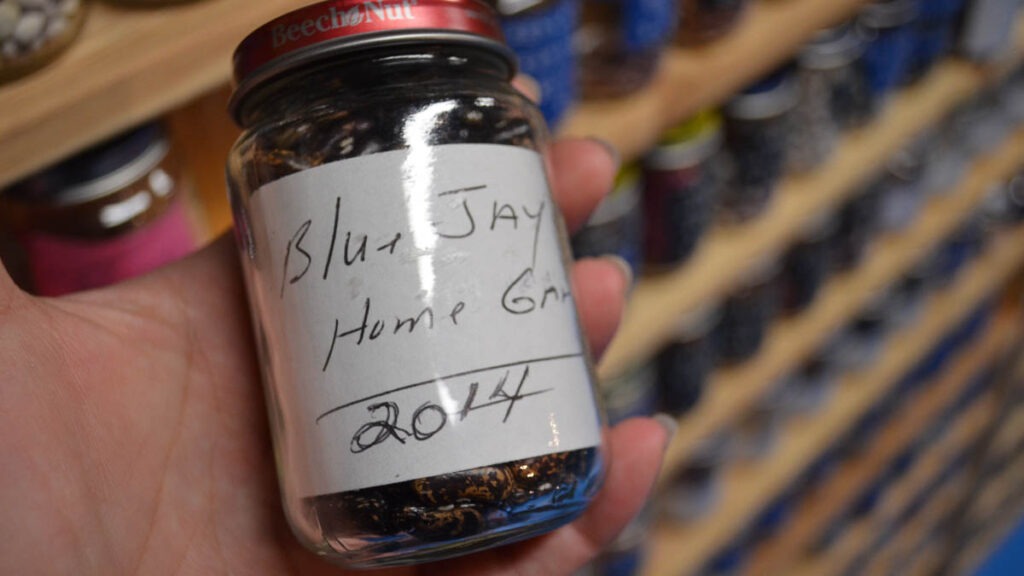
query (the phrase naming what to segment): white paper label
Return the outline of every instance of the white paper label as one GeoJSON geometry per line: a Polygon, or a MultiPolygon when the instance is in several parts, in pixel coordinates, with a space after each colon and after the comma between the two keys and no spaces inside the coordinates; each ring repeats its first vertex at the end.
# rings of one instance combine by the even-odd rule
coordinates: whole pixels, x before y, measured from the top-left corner
{"type": "Polygon", "coordinates": [[[555,214],[539,154],[516,146],[458,144],[387,152],[336,162],[285,177],[257,190],[251,205],[252,293],[265,334],[265,351],[279,421],[278,456],[299,494],[310,496],[359,489],[541,455],[598,446],[601,426],[562,254],[555,214]]]}

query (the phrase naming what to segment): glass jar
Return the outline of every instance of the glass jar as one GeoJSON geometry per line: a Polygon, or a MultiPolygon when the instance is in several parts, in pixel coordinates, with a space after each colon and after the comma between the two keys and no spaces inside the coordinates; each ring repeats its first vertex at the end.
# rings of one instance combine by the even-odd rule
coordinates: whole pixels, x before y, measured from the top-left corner
{"type": "Polygon", "coordinates": [[[676,37],[677,43],[683,46],[694,46],[706,44],[725,36],[737,25],[748,3],[747,0],[680,0],[680,14],[678,31],[676,37]]]}
{"type": "Polygon", "coordinates": [[[619,256],[630,266],[635,276],[639,274],[643,249],[644,216],[640,200],[641,181],[639,168],[632,164],[624,167],[616,177],[612,191],[599,205],[583,228],[572,237],[573,254],[577,258],[599,257],[611,254],[619,256]]]}
{"type": "Polygon", "coordinates": [[[994,60],[1009,50],[1013,44],[1013,34],[1020,3],[1012,0],[972,0],[966,8],[960,30],[959,51],[970,58],[980,61],[994,60]]]}
{"type": "Polygon", "coordinates": [[[778,309],[779,297],[779,277],[780,267],[778,258],[772,257],[764,259],[747,272],[737,289],[724,301],[722,317],[719,323],[715,337],[718,348],[717,360],[725,365],[737,364],[750,359],[759,351],[778,309]]]}
{"type": "Polygon", "coordinates": [[[229,188],[266,391],[285,514],[299,540],[320,555],[350,567],[399,565],[459,555],[545,533],[576,518],[597,493],[603,469],[601,417],[595,397],[593,371],[570,291],[567,246],[545,172],[546,131],[539,110],[511,85],[515,58],[502,40],[496,12],[474,0],[425,0],[379,4],[340,0],[305,6],[268,23],[246,38],[235,53],[236,89],[230,109],[244,130],[228,158],[229,188]]]}
{"type": "Polygon", "coordinates": [[[792,111],[798,100],[797,84],[787,69],[771,75],[732,98],[724,109],[726,149],[731,160],[720,206],[721,218],[728,224],[745,222],[761,214],[769,207],[787,164],[789,133],[793,120],[792,111]]]}
{"type": "Polygon", "coordinates": [[[690,257],[711,225],[721,183],[717,169],[716,159],[722,143],[721,118],[717,113],[707,112],[698,115],[670,131],[663,140],[644,160],[644,212],[646,220],[644,248],[646,267],[654,272],[677,266],[690,257]]]}
{"type": "Polygon", "coordinates": [[[864,56],[864,61],[871,89],[877,101],[883,101],[897,88],[906,84],[910,79],[910,73],[913,62],[915,37],[915,22],[918,16],[917,0],[877,0],[864,7],[859,17],[858,23],[867,40],[867,46],[864,56]]]}
{"type": "Polygon", "coordinates": [[[914,61],[912,73],[916,78],[926,73],[942,58],[951,52],[955,43],[958,25],[962,17],[966,0],[930,0],[918,2],[919,16],[916,26],[915,36],[914,61]]]}
{"type": "Polygon", "coordinates": [[[840,136],[844,131],[860,127],[866,124],[874,113],[870,91],[861,61],[864,50],[862,39],[851,26],[847,25],[822,31],[798,54],[799,103],[793,111],[794,119],[789,139],[788,166],[794,172],[808,172],[820,166],[833,152],[840,136]]]}
{"type": "Polygon", "coordinates": [[[825,212],[808,221],[795,242],[785,254],[782,277],[782,309],[784,313],[795,314],[804,311],[814,302],[818,293],[827,280],[831,271],[833,250],[833,239],[838,228],[838,222],[834,214],[825,212]]]}
{"type": "Polygon", "coordinates": [[[582,0],[580,24],[573,37],[573,41],[578,60],[581,93],[584,99],[600,99],[624,97],[646,86],[654,77],[663,47],[672,31],[675,18],[676,3],[670,0],[582,0]]]}
{"type": "Polygon", "coordinates": [[[658,360],[658,376],[660,401],[662,411],[675,415],[681,415],[693,408],[700,400],[715,362],[715,347],[713,337],[717,325],[721,317],[720,307],[708,305],[694,310],[684,315],[677,323],[671,338],[659,355],[658,360]]]}
{"type": "Polygon", "coordinates": [[[200,243],[200,228],[190,205],[191,183],[162,129],[157,124],[149,124],[118,136],[13,185],[0,198],[0,224],[12,232],[27,260],[29,290],[39,295],[56,296],[109,285],[147,272],[192,253],[200,243]]]}
{"type": "Polygon", "coordinates": [[[48,64],[65,51],[78,35],[85,19],[87,5],[85,0],[0,0],[0,84],[19,78],[48,64]]]}
{"type": "Polygon", "coordinates": [[[490,0],[496,7],[501,16],[502,28],[508,44],[518,57],[521,70],[532,77],[539,84],[541,91],[540,108],[549,126],[556,126],[578,97],[576,62],[572,44],[572,35],[578,24],[579,18],[578,0],[490,0]]]}

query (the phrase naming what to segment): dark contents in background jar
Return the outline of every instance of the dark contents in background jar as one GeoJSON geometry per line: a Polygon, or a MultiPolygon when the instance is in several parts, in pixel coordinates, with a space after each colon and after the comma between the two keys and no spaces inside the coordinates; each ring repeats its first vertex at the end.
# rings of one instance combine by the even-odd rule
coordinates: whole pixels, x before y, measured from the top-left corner
{"type": "MultiPolygon", "coordinates": [[[[580,89],[583,99],[598,99],[623,97],[642,88],[650,82],[656,71],[661,51],[661,43],[656,30],[654,38],[641,38],[642,42],[631,41],[631,21],[629,11],[633,4],[640,7],[643,3],[627,0],[582,0],[580,23],[572,38],[577,56],[580,89]]],[[[654,5],[664,4],[661,0],[647,3],[654,5]]]]}
{"type": "Polygon", "coordinates": [[[877,183],[872,183],[859,194],[840,208],[838,219],[839,223],[831,243],[833,247],[836,271],[846,271],[855,267],[862,261],[871,241],[877,233],[880,197],[880,191],[877,183]]]}
{"type": "Polygon", "coordinates": [[[806,172],[821,166],[833,151],[840,135],[845,131],[865,125],[873,115],[873,102],[860,59],[863,52],[863,45],[860,37],[851,26],[845,25],[820,32],[799,54],[797,74],[801,101],[794,111],[794,120],[790,136],[789,168],[798,172],[806,172]]]}
{"type": "Polygon", "coordinates": [[[640,176],[638,167],[630,165],[620,170],[611,193],[602,201],[582,229],[571,238],[574,257],[578,259],[603,256],[611,254],[619,256],[625,260],[635,274],[639,274],[643,241],[644,216],[640,201],[640,176]]]}
{"type": "Polygon", "coordinates": [[[681,10],[677,35],[677,43],[684,46],[694,46],[709,43],[725,35],[736,26],[747,4],[747,0],[680,0],[680,6],[681,10]]]}
{"type": "Polygon", "coordinates": [[[723,313],[715,336],[718,347],[717,359],[726,366],[747,360],[756,354],[761,347],[771,322],[774,318],[777,311],[779,294],[778,287],[779,268],[777,260],[769,259],[750,273],[741,286],[728,297],[723,304],[723,313]]]}
{"type": "MultiPolygon", "coordinates": [[[[252,154],[249,191],[286,176],[326,163],[408,147],[408,140],[425,136],[410,133],[405,121],[441,96],[448,111],[431,124],[429,145],[469,143],[502,144],[538,150],[537,117],[531,117],[523,103],[523,96],[511,88],[500,97],[480,96],[461,72],[429,64],[459,61],[500,71],[506,65],[496,57],[453,45],[425,45],[417,62],[392,59],[388,49],[380,49],[373,58],[354,58],[344,64],[348,73],[340,78],[334,68],[312,69],[306,81],[320,87],[313,91],[266,92],[259,106],[283,117],[308,118],[308,110],[318,108],[324,98],[338,98],[338,92],[351,96],[351,100],[327,109],[308,122],[290,122],[271,131],[252,131],[249,139],[238,144],[242,154],[252,154]],[[385,86],[415,86],[408,91],[387,90],[388,107],[375,104],[385,86]]],[[[403,541],[387,537],[400,536],[426,542],[473,536],[543,514],[565,500],[578,500],[596,493],[600,480],[600,453],[593,447],[367,489],[316,496],[302,500],[309,516],[316,518],[323,529],[325,541],[336,547],[346,539],[369,535],[370,549],[384,553],[403,548],[403,541]]],[[[236,230],[245,231],[245,215],[236,208],[236,230]]],[[[243,117],[253,104],[240,110],[243,117]]]]}
{"type": "Polygon", "coordinates": [[[722,143],[721,120],[716,113],[704,112],[669,131],[661,144],[648,154],[644,161],[644,214],[646,219],[644,248],[646,265],[653,271],[678,265],[691,256],[710,227],[718,199],[721,180],[717,162],[722,143]]]}
{"type": "Polygon", "coordinates": [[[914,0],[877,0],[864,8],[859,18],[858,23],[868,40],[864,58],[865,66],[872,91],[877,101],[882,101],[895,89],[908,83],[912,78],[910,73],[913,62],[916,34],[914,23],[918,15],[918,2],[914,0]]]}
{"type": "Polygon", "coordinates": [[[792,111],[797,102],[797,86],[788,70],[782,70],[764,79],[733,98],[725,108],[725,130],[726,148],[731,159],[727,184],[724,188],[720,208],[723,219],[729,223],[743,222],[759,215],[768,208],[787,165],[788,137],[792,120],[792,111]]]}
{"type": "Polygon", "coordinates": [[[696,310],[681,320],[672,339],[658,355],[658,379],[662,410],[674,415],[681,415],[697,404],[703,393],[708,378],[714,367],[716,350],[713,335],[721,315],[720,311],[716,306],[696,310]]]}
{"type": "Polygon", "coordinates": [[[815,220],[785,255],[782,285],[782,307],[784,311],[791,314],[803,311],[813,303],[820,289],[826,281],[831,270],[832,260],[833,239],[838,227],[837,220],[829,213],[815,220]]]}
{"type": "Polygon", "coordinates": [[[466,537],[508,524],[510,516],[532,512],[595,488],[593,478],[587,476],[599,457],[596,448],[555,454],[383,486],[308,498],[305,502],[316,517],[328,538],[344,538],[366,533],[380,536],[407,534],[421,541],[435,541],[466,537]],[[524,510],[524,502],[531,505],[524,510]]]}

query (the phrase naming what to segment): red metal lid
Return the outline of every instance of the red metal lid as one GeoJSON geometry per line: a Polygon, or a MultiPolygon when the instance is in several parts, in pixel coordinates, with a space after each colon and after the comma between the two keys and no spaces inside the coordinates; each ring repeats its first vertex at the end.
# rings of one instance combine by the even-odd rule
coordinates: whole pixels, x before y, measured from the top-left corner
{"type": "Polygon", "coordinates": [[[261,79],[298,64],[338,52],[405,39],[472,41],[499,45],[505,52],[504,40],[497,14],[490,6],[478,0],[330,0],[304,7],[284,15],[260,27],[243,40],[234,53],[234,78],[240,89],[257,77],[261,79]]]}

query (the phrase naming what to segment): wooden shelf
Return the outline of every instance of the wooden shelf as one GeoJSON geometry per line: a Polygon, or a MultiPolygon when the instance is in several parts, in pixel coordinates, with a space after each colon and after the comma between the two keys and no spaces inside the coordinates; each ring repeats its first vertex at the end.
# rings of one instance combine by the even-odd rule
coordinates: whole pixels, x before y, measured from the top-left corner
{"type": "MultiPolygon", "coordinates": [[[[148,10],[119,8],[97,3],[92,8],[81,36],[65,55],[48,68],[0,90],[0,178],[0,187],[133,125],[158,116],[229,81],[231,55],[238,42],[254,28],[297,6],[292,0],[204,0],[198,3],[148,10]]],[[[630,156],[653,144],[663,129],[693,111],[715,103],[784,60],[819,28],[849,17],[866,0],[790,0],[754,6],[735,35],[701,51],[670,51],[652,88],[624,100],[583,106],[567,121],[566,133],[602,136],[619,145],[630,156]]]]}
{"type": "MultiPolygon", "coordinates": [[[[829,405],[811,420],[795,420],[784,430],[773,457],[757,464],[731,467],[725,474],[722,501],[713,515],[700,521],[685,525],[664,525],[656,532],[648,574],[655,576],[693,573],[741,532],[751,521],[754,516],[780,494],[825,450],[831,446],[892,388],[910,368],[1000,285],[1024,262],[1024,229],[1019,229],[995,240],[989,251],[960,275],[952,287],[929,303],[918,324],[890,337],[891,342],[876,365],[844,381],[829,405]]],[[[895,242],[871,258],[872,263],[898,257],[900,242],[895,242]]],[[[837,301],[856,297],[863,289],[850,286],[846,292],[835,292],[837,301]]],[[[939,212],[932,212],[924,220],[937,216],[939,212]]],[[[906,238],[904,248],[915,243],[906,238]]],[[[969,211],[963,210],[957,213],[964,217],[969,211]]]]}
{"type": "Polygon", "coordinates": [[[684,266],[668,274],[644,277],[636,286],[618,334],[598,367],[602,376],[609,377],[622,373],[653,355],[667,341],[678,317],[688,311],[721,297],[756,263],[780,254],[797,236],[805,224],[821,214],[834,211],[883,167],[885,161],[928,127],[933,125],[1004,70],[1005,66],[986,70],[958,61],[948,61],[939,66],[922,81],[897,96],[870,126],[845,137],[830,160],[816,172],[784,181],[772,206],[759,218],[742,226],[716,228],[684,266]]]}
{"type": "Polygon", "coordinates": [[[813,496],[792,519],[787,530],[761,548],[754,560],[755,574],[778,574],[795,561],[843,510],[847,509],[868,486],[885,471],[889,464],[915,440],[923,429],[946,409],[961,393],[979,366],[984,366],[1000,355],[1018,337],[1020,330],[1012,322],[1004,321],[957,364],[943,373],[937,381],[928,385],[924,395],[913,400],[911,405],[883,431],[862,458],[844,464],[827,486],[813,496]]]}
{"type": "Polygon", "coordinates": [[[968,479],[966,473],[961,473],[958,477],[948,482],[930,497],[928,504],[905,523],[899,530],[897,537],[893,541],[884,543],[873,560],[868,563],[865,574],[901,574],[905,571],[897,571],[899,564],[905,561],[916,546],[920,545],[932,532],[940,521],[946,517],[964,498],[969,487],[968,479]]]}
{"type": "Polygon", "coordinates": [[[162,114],[229,80],[232,52],[245,35],[264,23],[297,5],[291,0],[205,0],[195,3],[149,10],[120,8],[93,2],[83,33],[69,51],[54,64],[25,79],[0,88],[0,168],[0,187],[118,132],[162,114]]]}
{"type": "MultiPolygon", "coordinates": [[[[818,556],[805,560],[797,568],[778,573],[794,574],[798,576],[825,576],[843,573],[854,561],[873,546],[886,531],[884,527],[897,519],[923,491],[929,487],[951,461],[963,453],[978,438],[995,411],[995,403],[989,394],[960,417],[950,431],[922,456],[919,464],[894,486],[890,490],[878,504],[874,514],[860,521],[830,548],[818,556]]],[[[965,372],[967,379],[985,364],[977,362],[980,357],[992,358],[990,345],[993,338],[989,338],[989,354],[982,354],[986,346],[977,346],[958,362],[958,367],[970,365],[973,369],[965,372]]],[[[946,490],[958,484],[962,489],[967,479],[964,474],[959,474],[960,483],[952,482],[935,495],[935,502],[945,503],[946,490]]],[[[884,543],[879,552],[886,552],[887,547],[897,544],[907,536],[901,528],[890,542],[884,543]]],[[[929,504],[923,509],[923,513],[934,507],[929,504]]],[[[912,528],[909,522],[905,527],[912,528]]]]}
{"type": "Polygon", "coordinates": [[[585,103],[567,118],[562,128],[563,134],[579,136],[597,136],[615,144],[625,159],[635,158],[657,143],[665,130],[701,110],[717,105],[752,81],[782,64],[820,29],[840,22],[852,16],[868,0],[786,0],[754,3],[737,29],[726,38],[703,49],[690,50],[670,49],[664,55],[656,78],[648,88],[624,99],[585,103]]]}
{"type": "MultiPolygon", "coordinates": [[[[861,267],[832,281],[822,292],[813,306],[802,315],[782,322],[773,329],[759,355],[744,365],[715,375],[698,405],[678,421],[680,425],[667,454],[663,478],[686,459],[696,445],[743,414],[783,376],[796,368],[838,329],[847,323],[870,299],[878,290],[896,280],[959,225],[983,198],[991,185],[1012,176],[1024,162],[1024,131],[1020,131],[991,156],[977,162],[960,186],[958,193],[932,201],[919,220],[904,234],[878,242],[861,267]]],[[[647,293],[637,295],[634,302],[646,308],[653,305],[647,293]]],[[[636,336],[635,329],[620,333],[620,341],[636,336]]],[[[654,331],[655,316],[651,314],[646,320],[654,331]]],[[[666,312],[660,321],[663,325],[670,314],[666,312]]]]}

